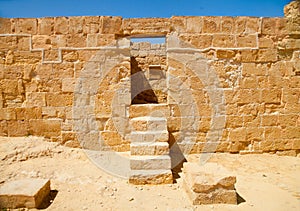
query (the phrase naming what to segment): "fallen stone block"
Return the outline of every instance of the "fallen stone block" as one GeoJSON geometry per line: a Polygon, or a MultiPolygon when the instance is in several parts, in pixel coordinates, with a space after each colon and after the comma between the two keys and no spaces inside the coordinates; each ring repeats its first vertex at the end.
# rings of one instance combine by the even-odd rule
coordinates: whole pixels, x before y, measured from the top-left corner
{"type": "Polygon", "coordinates": [[[50,193],[50,180],[46,179],[35,179],[31,178],[29,179],[25,179],[17,180],[5,183],[0,187],[0,208],[8,208],[13,209],[26,207],[24,208],[39,208],[39,207],[45,199],[50,193]]]}
{"type": "Polygon", "coordinates": [[[214,163],[207,163],[201,166],[196,163],[185,163],[183,169],[183,187],[186,191],[189,197],[194,205],[207,204],[237,204],[237,194],[235,190],[236,177],[231,175],[226,169],[219,165],[214,163]]]}

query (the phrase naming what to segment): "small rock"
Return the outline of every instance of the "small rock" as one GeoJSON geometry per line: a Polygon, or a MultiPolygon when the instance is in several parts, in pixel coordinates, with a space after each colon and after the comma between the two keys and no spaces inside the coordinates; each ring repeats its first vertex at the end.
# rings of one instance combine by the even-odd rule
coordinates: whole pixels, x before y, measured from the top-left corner
{"type": "Polygon", "coordinates": [[[130,200],[128,201],[133,201],[135,199],[132,197],[128,199],[130,200]]]}
{"type": "Polygon", "coordinates": [[[140,186],[139,190],[143,190],[142,186],[141,188],[140,186]]]}

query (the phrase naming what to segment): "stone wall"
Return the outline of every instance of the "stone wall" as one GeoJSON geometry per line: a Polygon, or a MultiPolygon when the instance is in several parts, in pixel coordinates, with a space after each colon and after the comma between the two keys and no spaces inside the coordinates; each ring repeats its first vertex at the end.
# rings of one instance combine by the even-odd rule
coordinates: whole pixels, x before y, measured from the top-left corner
{"type": "Polygon", "coordinates": [[[140,112],[131,110],[131,58],[134,54],[130,44],[130,37],[166,36],[166,56],[159,57],[165,59],[165,66],[167,90],[167,99],[165,103],[169,105],[168,128],[171,135],[170,140],[189,153],[214,150],[222,152],[243,153],[273,152],[292,155],[299,153],[300,147],[300,29],[299,14],[282,18],[230,17],[184,17],[123,19],[119,17],[73,17],[0,19],[0,136],[42,136],[69,146],[79,146],[78,139],[83,147],[102,148],[108,147],[118,151],[129,151],[129,137],[128,112],[140,112]]]}

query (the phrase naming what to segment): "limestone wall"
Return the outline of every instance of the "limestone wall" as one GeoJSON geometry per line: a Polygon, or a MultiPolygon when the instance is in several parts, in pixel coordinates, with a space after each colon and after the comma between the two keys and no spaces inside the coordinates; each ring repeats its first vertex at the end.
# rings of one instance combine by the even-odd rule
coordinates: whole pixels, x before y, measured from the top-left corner
{"type": "Polygon", "coordinates": [[[275,152],[294,155],[300,151],[300,33],[299,16],[282,18],[230,17],[188,17],[125,19],[119,17],[99,17],[73,17],[0,19],[0,136],[41,136],[71,146],[79,146],[78,139],[87,146],[94,140],[93,147],[100,143],[100,147],[109,146],[114,150],[123,151],[129,150],[129,137],[128,113],[131,108],[130,83],[132,50],[129,38],[133,36],[166,36],[166,48],[165,65],[168,98],[166,102],[170,108],[168,119],[168,128],[171,134],[171,139],[190,153],[209,151],[209,145],[221,152],[275,152]]]}

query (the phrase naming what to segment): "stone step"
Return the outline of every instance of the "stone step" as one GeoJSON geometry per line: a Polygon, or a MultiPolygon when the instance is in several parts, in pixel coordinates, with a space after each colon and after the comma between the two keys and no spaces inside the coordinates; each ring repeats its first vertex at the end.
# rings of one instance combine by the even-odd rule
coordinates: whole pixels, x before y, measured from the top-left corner
{"type": "Polygon", "coordinates": [[[139,142],[140,143],[158,142],[168,142],[169,138],[169,134],[167,130],[164,130],[160,131],[135,131],[131,132],[130,137],[131,143],[139,142]]]}
{"type": "Polygon", "coordinates": [[[173,183],[173,178],[171,170],[132,170],[129,178],[129,182],[132,184],[139,185],[144,185],[148,184],[152,185],[165,184],[169,184],[173,183]]]}
{"type": "Polygon", "coordinates": [[[163,117],[157,117],[145,116],[143,117],[137,117],[133,118],[130,120],[130,124],[132,128],[132,130],[137,131],[158,131],[167,130],[167,119],[163,117]]]}
{"type": "Polygon", "coordinates": [[[131,156],[130,163],[130,168],[133,170],[167,170],[171,169],[171,160],[169,155],[161,155],[159,156],[131,156]]]}
{"type": "Polygon", "coordinates": [[[169,144],[166,142],[159,142],[141,143],[137,142],[135,143],[131,143],[130,147],[131,155],[168,155],[169,153],[169,144]]]}
{"type": "Polygon", "coordinates": [[[163,117],[163,116],[167,118],[168,117],[170,116],[170,109],[168,105],[166,104],[138,104],[134,105],[131,105],[129,108],[129,118],[141,117],[146,116],[163,117]]]}

